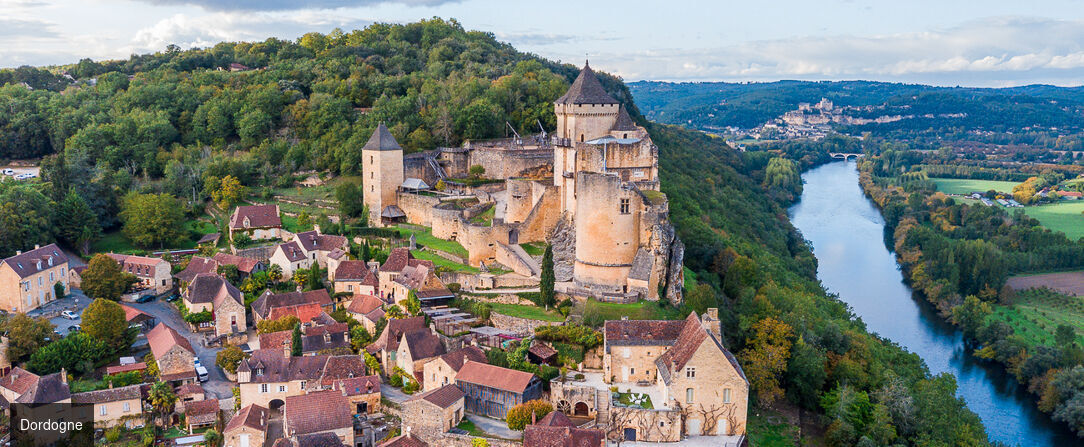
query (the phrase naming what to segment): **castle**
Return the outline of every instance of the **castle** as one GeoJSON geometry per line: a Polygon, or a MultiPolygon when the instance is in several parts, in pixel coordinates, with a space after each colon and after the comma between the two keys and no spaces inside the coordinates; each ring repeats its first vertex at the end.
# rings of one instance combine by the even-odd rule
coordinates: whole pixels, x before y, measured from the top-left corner
{"type": "Polygon", "coordinates": [[[645,129],[637,125],[619,102],[606,92],[589,65],[585,66],[567,92],[553,103],[558,126],[555,134],[466,143],[460,148],[447,148],[407,155],[382,123],[362,149],[364,198],[372,226],[384,226],[404,222],[430,227],[435,237],[460,242],[470,255],[463,260],[473,266],[500,264],[526,277],[538,277],[538,261],[527,254],[519,244],[546,241],[553,246],[557,280],[563,285],[559,291],[574,296],[623,301],[640,299],[680,301],[683,281],[682,262],[685,250],[668,219],[668,200],[660,190],[658,174],[658,150],[645,129]],[[459,188],[453,179],[466,177],[473,166],[481,166],[491,183],[459,188]],[[427,185],[450,184],[455,192],[429,191],[427,185]],[[477,198],[477,204],[464,205],[464,198],[477,198]]]}

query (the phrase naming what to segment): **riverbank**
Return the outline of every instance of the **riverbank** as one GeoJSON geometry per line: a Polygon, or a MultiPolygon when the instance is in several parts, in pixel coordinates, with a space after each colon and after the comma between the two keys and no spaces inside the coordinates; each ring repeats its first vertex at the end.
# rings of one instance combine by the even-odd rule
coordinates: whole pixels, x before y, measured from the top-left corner
{"type": "MultiPolygon", "coordinates": [[[[1015,237],[1024,248],[1030,242],[1053,237],[1027,220],[1014,220],[997,209],[959,204],[939,193],[906,191],[891,179],[875,176],[871,165],[860,168],[859,183],[863,194],[885,219],[883,243],[891,249],[902,273],[902,280],[920,297],[936,309],[936,318],[960,332],[961,336],[956,344],[973,362],[987,366],[1009,381],[1018,392],[1026,396],[1024,404],[1032,411],[1042,410],[1054,416],[1042,415],[1043,419],[1057,424],[1057,432],[1066,432],[1064,423],[1072,424],[1071,412],[1062,412],[1074,391],[1056,390],[1054,377],[1080,364],[1084,351],[1072,341],[1057,345],[1044,345],[1037,341],[1053,338],[1054,327],[1042,328],[1052,333],[1046,338],[1026,333],[1029,328],[1007,324],[1004,320],[1014,315],[1003,311],[1012,309],[1014,292],[1004,285],[1010,272],[1028,264],[1022,261],[1027,255],[1035,257],[1035,252],[1016,252],[1001,248],[1015,237]],[[970,238],[958,236],[966,233],[970,238]]],[[[1082,442],[1073,437],[1052,445],[1082,442]]]]}

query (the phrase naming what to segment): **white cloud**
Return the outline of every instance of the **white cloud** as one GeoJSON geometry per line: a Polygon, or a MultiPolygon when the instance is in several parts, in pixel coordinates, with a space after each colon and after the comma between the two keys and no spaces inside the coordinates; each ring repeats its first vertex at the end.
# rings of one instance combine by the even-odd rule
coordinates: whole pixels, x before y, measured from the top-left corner
{"type": "Polygon", "coordinates": [[[130,47],[122,49],[131,52],[160,51],[170,44],[175,44],[185,49],[195,47],[208,47],[223,41],[261,41],[271,37],[292,39],[309,32],[327,32],[337,27],[347,30],[365,27],[370,21],[346,17],[331,10],[294,12],[289,14],[224,12],[201,15],[176,14],[135,32],[130,47]]]}
{"type": "Polygon", "coordinates": [[[622,54],[599,55],[599,67],[617,72],[627,79],[713,80],[818,79],[875,79],[928,81],[937,78],[948,84],[969,80],[981,83],[1001,83],[1007,79],[1045,80],[1055,78],[1067,83],[1080,84],[1084,78],[1084,22],[1036,18],[1001,17],[969,22],[950,28],[918,32],[870,36],[799,37],[775,40],[754,41],[726,47],[691,50],[653,50],[622,54]]]}
{"type": "Polygon", "coordinates": [[[392,3],[410,6],[435,6],[447,3],[455,3],[459,0],[139,0],[154,5],[192,5],[214,11],[277,11],[311,9],[329,9],[349,7],[369,6],[392,3]]]}

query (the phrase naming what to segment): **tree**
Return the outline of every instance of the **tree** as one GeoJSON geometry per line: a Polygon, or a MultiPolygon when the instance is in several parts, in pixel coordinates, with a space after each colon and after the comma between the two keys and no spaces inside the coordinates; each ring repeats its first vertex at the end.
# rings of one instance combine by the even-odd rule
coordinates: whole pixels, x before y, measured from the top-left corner
{"type": "Polygon", "coordinates": [[[63,282],[57,281],[53,286],[54,292],[54,296],[58,299],[62,298],[66,296],[65,288],[63,282]]]}
{"type": "Polygon", "coordinates": [[[212,198],[221,209],[226,210],[232,208],[234,204],[241,202],[247,193],[246,189],[237,178],[231,175],[227,175],[221,179],[217,187],[211,193],[212,198]]]}
{"type": "Polygon", "coordinates": [[[806,408],[815,408],[818,397],[827,379],[826,364],[827,360],[824,354],[815,347],[805,342],[803,338],[799,337],[793,348],[792,356],[787,366],[786,376],[788,396],[794,401],[806,408]]]}
{"type": "Polygon", "coordinates": [[[485,168],[481,165],[471,165],[468,172],[472,178],[479,178],[486,173],[485,168]]]}
{"type": "Polygon", "coordinates": [[[1066,346],[1075,342],[1076,338],[1076,334],[1075,330],[1072,326],[1064,324],[1059,324],[1056,329],[1055,334],[1055,343],[1059,346],[1066,346]]]}
{"type": "Polygon", "coordinates": [[[393,305],[389,306],[385,313],[386,318],[391,319],[397,319],[406,318],[406,316],[403,312],[402,308],[397,305],[393,304],[393,305]]]}
{"type": "Polygon", "coordinates": [[[183,227],[184,217],[184,208],[176,198],[168,194],[149,194],[131,193],[124,197],[121,215],[123,222],[123,234],[135,244],[141,247],[161,247],[181,241],[186,235],[183,227]]]}
{"type": "Polygon", "coordinates": [[[242,360],[248,357],[239,347],[232,345],[227,346],[216,354],[216,364],[224,370],[232,374],[236,374],[236,370],[241,360],[242,360]]]}
{"type": "Polygon", "coordinates": [[[236,265],[232,264],[226,264],[224,265],[219,265],[215,272],[224,278],[230,283],[236,285],[240,283],[240,273],[239,269],[236,265]]]}
{"type": "Polygon", "coordinates": [[[300,321],[297,316],[291,315],[287,315],[275,320],[262,320],[257,323],[257,329],[259,334],[263,334],[282,331],[291,329],[300,324],[300,321]]]}
{"type": "Polygon", "coordinates": [[[755,323],[751,329],[754,335],[748,342],[747,347],[742,352],[744,370],[751,386],[756,392],[761,402],[766,405],[771,405],[775,400],[783,395],[783,391],[779,385],[779,377],[786,369],[790,354],[792,329],[788,324],[771,317],[761,319],[755,323]]]}
{"type": "Polygon", "coordinates": [[[364,326],[359,324],[350,329],[350,339],[352,347],[355,352],[360,352],[366,346],[372,342],[372,336],[364,326]]]}
{"type": "Polygon", "coordinates": [[[304,229],[311,229],[312,224],[310,215],[306,211],[302,211],[297,218],[297,222],[298,226],[304,229]]]}
{"type": "Polygon", "coordinates": [[[14,363],[21,361],[45,345],[46,339],[52,336],[52,332],[55,326],[46,319],[41,317],[35,318],[30,317],[23,313],[16,313],[8,319],[3,328],[8,332],[9,343],[6,354],[8,360],[14,363]]]}
{"type": "Polygon", "coordinates": [[[77,249],[84,255],[89,254],[90,244],[101,237],[101,230],[97,216],[90,208],[84,199],[73,188],[57,206],[55,217],[58,238],[66,245],[77,249]]]}
{"type": "Polygon", "coordinates": [[[366,365],[368,374],[381,374],[381,366],[378,360],[372,355],[366,351],[361,351],[366,365]]]}
{"type": "Polygon", "coordinates": [[[548,307],[556,304],[556,296],[554,291],[555,283],[554,263],[553,259],[552,246],[547,245],[543,256],[540,277],[540,283],[541,305],[548,307]]]}
{"type": "Polygon", "coordinates": [[[364,204],[360,187],[356,182],[344,182],[335,187],[335,196],[339,206],[339,212],[344,217],[356,217],[360,216],[364,207],[364,204]]]}
{"type": "Polygon", "coordinates": [[[698,283],[686,297],[686,303],[688,307],[698,314],[702,314],[709,308],[717,306],[717,302],[714,289],[709,285],[705,283],[698,283]]]}
{"type": "Polygon", "coordinates": [[[79,375],[85,375],[93,372],[96,365],[104,359],[112,356],[112,350],[102,341],[94,338],[85,333],[79,332],[53,342],[33,352],[27,363],[27,368],[38,374],[51,374],[59,371],[63,368],[72,373],[79,375]]]}
{"type": "Polygon", "coordinates": [[[54,206],[49,199],[35,188],[21,184],[12,186],[0,182],[0,258],[7,257],[14,255],[16,250],[26,250],[33,249],[36,244],[44,245],[50,242],[53,237],[55,221],[53,217],[54,206]]]}
{"type": "Polygon", "coordinates": [[[415,290],[411,289],[408,293],[407,299],[405,301],[405,307],[409,315],[416,316],[421,312],[421,304],[419,299],[416,294],[415,290]]]}
{"type": "Polygon", "coordinates": [[[552,404],[543,400],[531,400],[515,406],[508,410],[506,417],[506,422],[509,428],[513,430],[523,430],[526,425],[532,422],[532,419],[536,420],[541,419],[553,410],[552,404]]]}
{"type": "Polygon", "coordinates": [[[148,400],[152,407],[157,410],[162,421],[165,422],[165,415],[171,411],[177,400],[172,387],[168,382],[160,381],[152,385],[148,393],[148,400]]]}
{"type": "Polygon", "coordinates": [[[976,339],[979,332],[984,326],[986,318],[991,312],[991,308],[989,304],[978,299],[977,297],[971,295],[966,297],[963,304],[952,309],[952,321],[956,324],[961,327],[965,337],[972,340],[976,339]]]}
{"type": "Polygon", "coordinates": [[[283,278],[283,274],[281,266],[277,264],[272,264],[267,268],[268,280],[271,283],[276,283],[283,278]]]}
{"type": "Polygon", "coordinates": [[[112,352],[118,352],[130,346],[132,340],[129,339],[127,318],[123,308],[115,302],[101,298],[97,298],[87,307],[82,316],[83,331],[88,335],[106,344],[112,352]]]}
{"type": "Polygon", "coordinates": [[[292,339],[291,356],[299,357],[302,356],[303,350],[302,342],[301,331],[300,325],[296,325],[293,329],[292,335],[292,339]]]}
{"type": "Polygon", "coordinates": [[[105,299],[117,301],[129,286],[139,281],[134,275],[123,272],[117,262],[107,255],[99,253],[92,258],[81,275],[82,279],[81,288],[88,297],[105,299]]]}
{"type": "Polygon", "coordinates": [[[221,443],[222,439],[222,435],[216,430],[212,428],[208,430],[204,433],[204,440],[206,444],[212,447],[217,447],[221,443]]]}

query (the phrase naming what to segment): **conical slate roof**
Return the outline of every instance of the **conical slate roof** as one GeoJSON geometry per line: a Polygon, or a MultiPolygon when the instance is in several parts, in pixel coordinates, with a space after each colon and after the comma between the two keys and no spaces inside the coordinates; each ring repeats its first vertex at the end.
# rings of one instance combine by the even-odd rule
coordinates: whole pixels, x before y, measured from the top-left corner
{"type": "Polygon", "coordinates": [[[631,118],[624,106],[621,106],[619,110],[617,119],[612,127],[612,131],[634,131],[638,129],[635,123],[631,118]]]}
{"type": "Polygon", "coordinates": [[[402,150],[402,149],[385,125],[380,123],[366,144],[364,145],[363,150],[387,151],[398,150],[402,150]]]}
{"type": "Polygon", "coordinates": [[[558,104],[617,104],[618,102],[605,91],[589,64],[585,63],[584,67],[567,92],[555,101],[558,104]]]}

